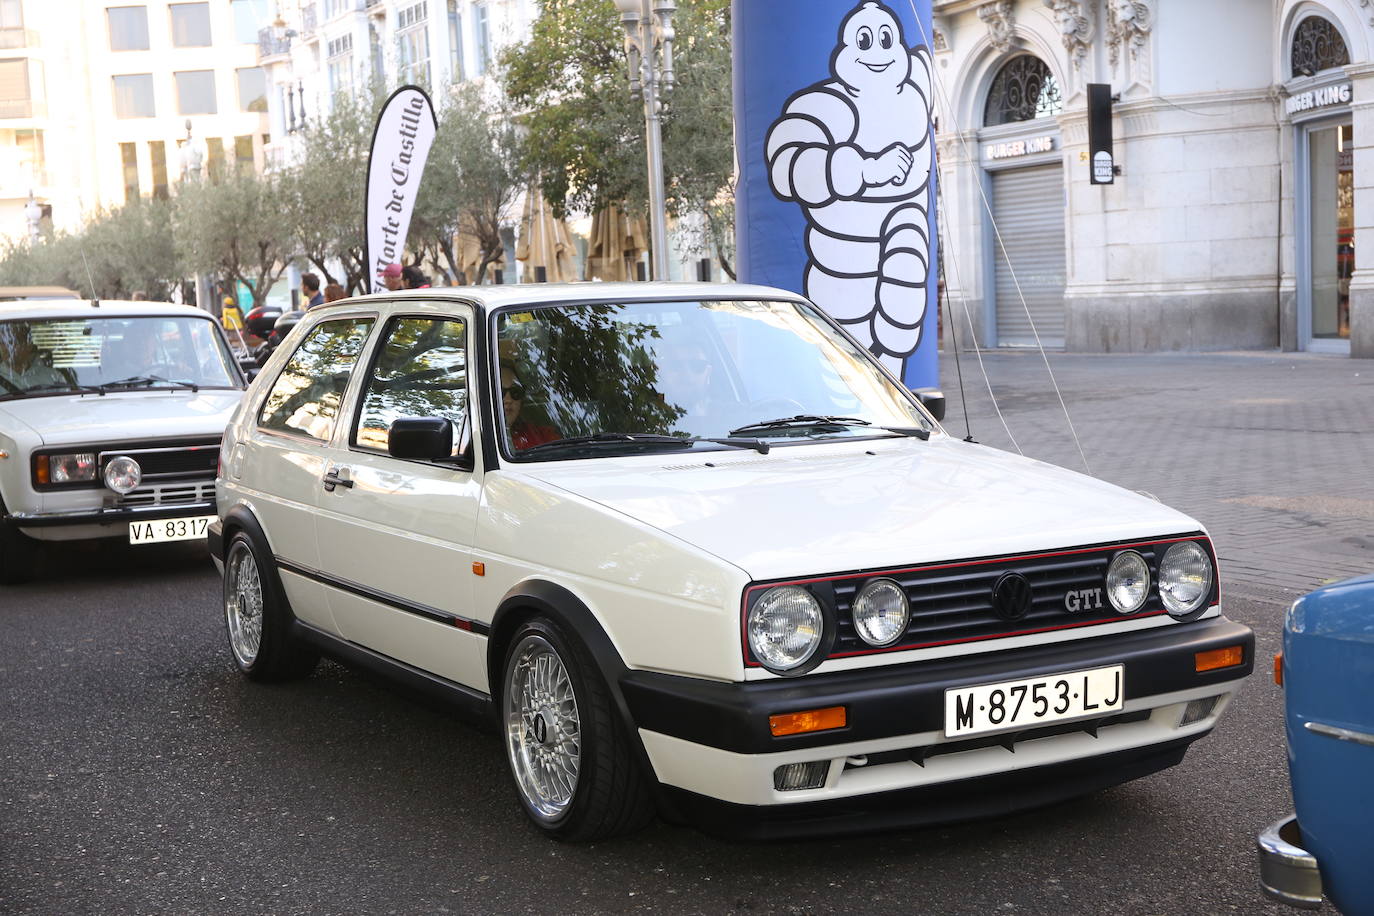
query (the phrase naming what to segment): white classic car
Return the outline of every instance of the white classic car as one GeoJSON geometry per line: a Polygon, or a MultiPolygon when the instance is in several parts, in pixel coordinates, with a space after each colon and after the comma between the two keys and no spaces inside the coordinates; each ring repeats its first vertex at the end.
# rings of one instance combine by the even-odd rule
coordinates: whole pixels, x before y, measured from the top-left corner
{"type": "Polygon", "coordinates": [[[990,815],[1086,793],[1180,763],[1188,744],[1208,733],[1252,667],[1253,634],[1222,616],[1213,546],[1198,522],[1145,497],[1084,476],[948,436],[916,398],[816,307],[787,291],[746,285],[609,283],[421,290],[344,301],[311,310],[263,370],[227,430],[210,551],[224,571],[224,610],[233,660],[250,679],[275,680],[308,674],[321,654],[383,672],[497,721],[519,798],[533,823],[557,838],[588,840],[633,831],[655,813],[757,837],[882,828],[990,815]]]}
{"type": "Polygon", "coordinates": [[[116,537],[138,544],[203,537],[215,507],[213,487],[221,434],[247,384],[212,316],[191,306],[144,302],[72,301],[0,303],[0,584],[20,581],[33,574],[35,542],[116,537]]]}

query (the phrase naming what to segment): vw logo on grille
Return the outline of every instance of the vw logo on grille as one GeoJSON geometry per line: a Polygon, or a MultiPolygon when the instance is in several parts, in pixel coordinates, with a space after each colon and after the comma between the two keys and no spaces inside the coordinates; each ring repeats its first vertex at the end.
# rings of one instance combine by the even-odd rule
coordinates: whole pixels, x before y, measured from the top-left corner
{"type": "Polygon", "coordinates": [[[1032,591],[1030,582],[1024,575],[1014,572],[1008,572],[999,577],[992,588],[992,605],[999,617],[1009,621],[1023,619],[1029,611],[1032,600],[1032,591]]]}

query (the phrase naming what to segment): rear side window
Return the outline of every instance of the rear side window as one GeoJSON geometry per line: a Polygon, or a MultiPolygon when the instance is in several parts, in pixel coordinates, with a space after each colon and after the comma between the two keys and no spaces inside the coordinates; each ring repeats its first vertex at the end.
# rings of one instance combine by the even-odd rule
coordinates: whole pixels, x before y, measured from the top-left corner
{"type": "Polygon", "coordinates": [[[331,437],[351,372],[369,335],[374,319],[367,317],[324,322],[310,332],[289,359],[266,398],[259,419],[259,425],[263,428],[326,441],[331,437]]]}
{"type": "Polygon", "coordinates": [[[460,436],[468,411],[467,330],[464,320],[423,317],[404,317],[393,320],[388,327],[364,392],[359,420],[352,444],[361,448],[387,450],[390,423],[402,418],[439,417],[448,419],[453,423],[455,455],[460,446],[460,436]]]}

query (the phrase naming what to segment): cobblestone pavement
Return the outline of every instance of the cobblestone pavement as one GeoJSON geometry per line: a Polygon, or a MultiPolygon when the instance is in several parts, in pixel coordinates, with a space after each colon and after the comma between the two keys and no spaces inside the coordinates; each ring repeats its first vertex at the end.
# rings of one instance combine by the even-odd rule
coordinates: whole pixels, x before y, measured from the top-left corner
{"type": "MultiPolygon", "coordinates": [[[[1224,588],[1235,594],[1284,604],[1323,582],[1374,571],[1374,361],[1308,354],[1230,352],[1197,354],[1101,355],[1051,353],[1047,355],[1092,474],[1128,488],[1147,491],[1201,521],[1213,536],[1221,563],[1224,588]]],[[[976,440],[1076,470],[1084,468],[1042,357],[1035,351],[985,351],[986,382],[975,353],[962,353],[961,362],[972,432],[976,440]],[[988,392],[989,381],[1010,433],[998,419],[988,392]]],[[[952,434],[965,435],[965,423],[953,354],[941,353],[942,384],[949,402],[945,426],[952,434]]]]}

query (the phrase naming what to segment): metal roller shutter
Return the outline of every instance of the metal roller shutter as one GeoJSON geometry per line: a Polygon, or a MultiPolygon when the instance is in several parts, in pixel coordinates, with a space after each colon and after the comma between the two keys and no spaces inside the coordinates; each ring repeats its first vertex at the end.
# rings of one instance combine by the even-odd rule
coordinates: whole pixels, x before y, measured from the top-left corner
{"type": "Polygon", "coordinates": [[[998,345],[1005,346],[1034,346],[1035,337],[1012,276],[1013,269],[1042,344],[1047,347],[1064,347],[1064,298],[1066,266],[1064,232],[1064,190],[1062,165],[1053,165],[998,171],[991,174],[992,206],[1002,245],[993,236],[995,273],[995,307],[998,345]]]}

